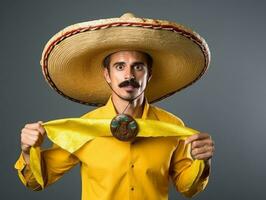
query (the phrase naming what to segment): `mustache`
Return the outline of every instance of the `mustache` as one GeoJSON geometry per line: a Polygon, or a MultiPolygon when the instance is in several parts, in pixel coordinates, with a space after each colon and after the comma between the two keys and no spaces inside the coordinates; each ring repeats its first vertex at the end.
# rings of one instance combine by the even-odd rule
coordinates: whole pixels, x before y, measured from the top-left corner
{"type": "Polygon", "coordinates": [[[128,86],[133,86],[135,88],[139,88],[140,86],[140,84],[134,79],[129,79],[131,80],[127,80],[122,82],[118,85],[120,88],[128,86]]]}

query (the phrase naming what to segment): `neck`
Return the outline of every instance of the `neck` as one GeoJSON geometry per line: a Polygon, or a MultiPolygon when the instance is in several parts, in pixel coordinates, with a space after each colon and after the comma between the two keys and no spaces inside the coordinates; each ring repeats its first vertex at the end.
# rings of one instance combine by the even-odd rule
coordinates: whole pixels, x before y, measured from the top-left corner
{"type": "Polygon", "coordinates": [[[141,95],[136,99],[132,102],[130,104],[129,101],[124,100],[119,97],[114,93],[112,95],[112,101],[117,113],[121,114],[124,110],[124,114],[130,115],[131,116],[135,118],[139,118],[141,117],[143,112],[144,103],[145,97],[144,99],[144,94],[141,95]],[[125,110],[126,106],[128,108],[125,110]]]}

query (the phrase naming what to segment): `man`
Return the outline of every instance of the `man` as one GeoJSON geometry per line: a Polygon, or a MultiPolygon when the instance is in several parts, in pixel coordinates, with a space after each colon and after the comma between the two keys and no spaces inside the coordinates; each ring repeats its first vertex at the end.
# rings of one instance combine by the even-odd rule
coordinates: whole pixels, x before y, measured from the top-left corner
{"type": "MultiPolygon", "coordinates": [[[[34,190],[38,190],[47,186],[58,180],[62,175],[78,163],[81,163],[82,189],[82,199],[167,199],[169,178],[172,178],[177,190],[186,196],[191,197],[204,189],[207,183],[210,170],[210,162],[214,149],[214,144],[210,136],[206,133],[193,134],[185,139],[182,135],[168,134],[169,130],[174,128],[178,132],[179,128],[185,131],[184,125],[181,119],[157,107],[150,105],[148,101],[155,101],[172,93],[195,81],[201,74],[187,78],[180,78],[181,85],[175,85],[175,81],[171,81],[171,75],[177,69],[171,68],[180,60],[185,63],[186,56],[184,52],[178,52],[176,57],[170,54],[171,62],[163,59],[163,50],[158,54],[148,47],[152,44],[147,42],[148,38],[144,38],[147,45],[135,42],[142,39],[134,33],[131,37],[132,30],[124,27],[118,28],[119,24],[136,25],[140,18],[136,18],[130,14],[125,14],[121,18],[110,20],[114,28],[109,30],[102,28],[98,35],[96,27],[107,27],[108,21],[100,25],[93,21],[94,28],[85,23],[84,27],[90,27],[90,38],[82,39],[82,28],[71,27],[71,31],[67,30],[60,34],[61,40],[55,36],[47,45],[42,58],[43,72],[50,85],[58,92],[69,99],[84,103],[98,105],[107,100],[106,105],[84,115],[80,119],[61,121],[55,126],[59,128],[55,132],[52,124],[41,122],[26,124],[21,133],[21,143],[22,153],[15,166],[23,183],[34,190]],[[50,149],[37,152],[32,150],[40,147],[47,133],[50,139],[54,142],[54,146],[50,149]],[[165,93],[148,87],[156,84],[152,82],[155,74],[156,81],[165,77],[171,84],[164,88],[165,80],[156,85],[158,89],[173,87],[165,93]],[[90,58],[102,63],[104,67],[103,75],[108,87],[99,78],[99,68],[91,63],[90,58]],[[74,36],[80,43],[79,49],[87,48],[93,48],[91,52],[87,49],[82,52],[77,53],[77,49],[71,49],[76,42],[74,36]],[[95,94],[86,98],[80,92],[84,91],[83,87],[90,87],[87,92],[95,94]],[[113,137],[106,130],[106,119],[112,119],[110,126],[113,137]],[[70,71],[63,74],[57,71],[59,64],[70,71]],[[167,69],[158,67],[163,63],[174,63],[167,69]],[[73,83],[66,83],[67,73],[71,74],[73,83]],[[101,43],[103,38],[113,40],[113,44],[105,42],[101,43]],[[98,47],[93,47],[93,39],[96,35],[98,47]],[[118,45],[111,36],[121,37],[118,45]],[[93,82],[86,83],[87,79],[94,79],[93,82]],[[66,52],[64,57],[62,50],[63,45],[66,52]],[[71,62],[75,68],[70,69],[71,62]],[[53,41],[64,41],[61,44],[53,41]],[[90,125],[83,124],[90,122],[94,123],[90,125]],[[60,59],[64,60],[65,64],[61,63],[60,59]],[[86,44],[82,48],[82,42],[86,44]],[[95,123],[97,129],[93,129],[95,123]],[[116,19],[118,24],[114,24],[116,19]],[[66,48],[68,44],[70,48],[66,48]],[[157,58],[161,56],[161,60],[157,58]]],[[[191,62],[196,72],[198,66],[205,70],[208,63],[206,54],[199,51],[199,47],[194,45],[185,38],[185,46],[191,54],[197,54],[191,62]],[[199,55],[203,56],[205,61],[201,63],[201,58],[195,62],[199,55]]],[[[163,41],[163,33],[172,42],[171,35],[167,32],[160,32],[159,38],[163,41]]],[[[187,72],[182,73],[180,68],[178,72],[185,76],[187,72]]],[[[146,29],[144,35],[151,32],[146,29]]],[[[178,81],[173,74],[172,79],[178,81]]],[[[142,23],[143,27],[150,24],[142,23]]],[[[169,48],[170,43],[163,48],[169,48]]],[[[161,23],[162,28],[166,24],[161,23]]],[[[154,38],[158,37],[153,33],[154,38]]]]}

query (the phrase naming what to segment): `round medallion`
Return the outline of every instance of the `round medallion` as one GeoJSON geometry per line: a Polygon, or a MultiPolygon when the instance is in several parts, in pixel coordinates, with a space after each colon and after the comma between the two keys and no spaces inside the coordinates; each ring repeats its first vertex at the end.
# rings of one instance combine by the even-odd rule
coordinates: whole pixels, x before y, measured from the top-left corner
{"type": "Polygon", "coordinates": [[[110,126],[111,131],[113,136],[122,141],[133,141],[136,136],[137,136],[138,132],[138,127],[137,123],[131,116],[124,114],[119,114],[112,119],[110,126]]]}

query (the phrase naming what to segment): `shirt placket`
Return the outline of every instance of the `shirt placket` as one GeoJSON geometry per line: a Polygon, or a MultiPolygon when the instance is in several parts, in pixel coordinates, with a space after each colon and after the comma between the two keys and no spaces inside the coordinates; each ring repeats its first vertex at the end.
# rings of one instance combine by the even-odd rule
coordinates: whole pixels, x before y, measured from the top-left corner
{"type": "Polygon", "coordinates": [[[128,165],[129,181],[129,199],[131,200],[135,200],[136,198],[136,193],[138,188],[137,187],[136,183],[135,178],[134,176],[136,175],[135,170],[136,165],[135,150],[135,146],[134,142],[131,142],[130,145],[130,156],[128,165]]]}

